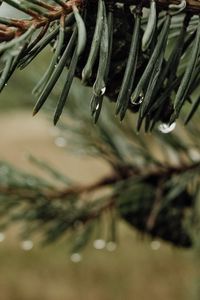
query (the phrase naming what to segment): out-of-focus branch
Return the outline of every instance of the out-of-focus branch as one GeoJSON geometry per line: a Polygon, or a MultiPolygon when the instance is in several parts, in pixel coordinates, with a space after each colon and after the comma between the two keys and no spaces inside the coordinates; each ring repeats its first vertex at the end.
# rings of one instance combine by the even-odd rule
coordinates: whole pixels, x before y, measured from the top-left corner
{"type": "Polygon", "coordinates": [[[0,186],[0,193],[9,196],[14,196],[16,195],[24,199],[28,199],[32,200],[36,199],[39,195],[43,196],[46,200],[63,199],[69,196],[74,195],[80,196],[84,194],[98,191],[100,189],[113,185],[129,178],[135,178],[139,177],[144,178],[154,177],[154,176],[162,178],[168,177],[172,175],[177,175],[188,171],[192,171],[200,167],[200,163],[198,162],[188,165],[183,165],[179,167],[175,167],[171,166],[167,167],[163,166],[151,171],[145,170],[140,171],[132,168],[127,167],[127,168],[123,170],[123,175],[118,174],[120,173],[112,174],[108,175],[97,181],[91,184],[83,185],[77,185],[69,187],[65,189],[54,191],[50,191],[45,189],[38,192],[37,190],[32,190],[28,189],[30,188],[6,186],[8,187],[0,186]]]}

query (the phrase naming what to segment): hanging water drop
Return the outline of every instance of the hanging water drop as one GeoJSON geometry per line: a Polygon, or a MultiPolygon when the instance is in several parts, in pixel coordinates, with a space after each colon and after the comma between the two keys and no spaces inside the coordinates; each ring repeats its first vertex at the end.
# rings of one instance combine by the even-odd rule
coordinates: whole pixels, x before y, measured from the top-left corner
{"type": "Polygon", "coordinates": [[[107,87],[103,87],[101,90],[101,96],[105,94],[106,88],[107,87]]]}
{"type": "Polygon", "coordinates": [[[200,160],[200,151],[198,149],[192,148],[188,150],[188,153],[190,157],[192,160],[192,161],[197,162],[199,162],[200,160]]]}
{"type": "Polygon", "coordinates": [[[70,258],[71,261],[75,263],[77,263],[81,261],[82,259],[82,258],[81,254],[77,253],[73,253],[70,258]]]}
{"type": "Polygon", "coordinates": [[[139,96],[140,97],[138,97],[134,100],[132,100],[132,104],[135,105],[140,105],[143,101],[144,99],[144,95],[142,91],[139,96]]]}
{"type": "Polygon", "coordinates": [[[108,243],[107,241],[106,248],[107,250],[111,252],[115,251],[117,247],[117,244],[115,242],[111,241],[109,241],[108,243]]]}
{"type": "Polygon", "coordinates": [[[33,241],[29,240],[25,240],[21,242],[21,249],[25,251],[29,251],[32,250],[33,246],[33,241]]]}
{"type": "Polygon", "coordinates": [[[3,242],[5,239],[5,234],[2,232],[0,232],[0,242],[3,242]]]}
{"type": "Polygon", "coordinates": [[[159,241],[155,240],[153,241],[152,241],[150,245],[152,250],[159,250],[161,246],[161,243],[159,241]]]}
{"type": "Polygon", "coordinates": [[[95,249],[100,250],[104,249],[106,245],[106,244],[105,240],[101,239],[96,239],[98,240],[94,240],[93,245],[95,249]]]}
{"type": "Polygon", "coordinates": [[[161,131],[161,132],[166,134],[171,132],[175,129],[176,125],[176,122],[174,122],[171,124],[163,123],[158,126],[158,130],[161,131]]]}
{"type": "Polygon", "coordinates": [[[54,142],[55,142],[55,145],[62,148],[66,146],[66,140],[62,137],[57,137],[54,142]]]}

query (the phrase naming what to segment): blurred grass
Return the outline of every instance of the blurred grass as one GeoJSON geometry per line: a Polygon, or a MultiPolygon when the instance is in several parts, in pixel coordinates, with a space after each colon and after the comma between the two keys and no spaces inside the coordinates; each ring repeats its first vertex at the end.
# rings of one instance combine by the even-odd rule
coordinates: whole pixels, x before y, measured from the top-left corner
{"type": "Polygon", "coordinates": [[[62,242],[56,244],[45,248],[36,247],[30,252],[25,252],[19,248],[18,242],[6,243],[0,247],[1,270],[0,277],[0,290],[4,300],[37,300],[41,299],[46,300],[76,300],[80,299],[85,300],[130,300],[134,299],[138,300],[157,299],[168,300],[191,299],[191,293],[193,285],[194,267],[192,264],[192,252],[172,249],[170,246],[161,244],[161,248],[155,251],[150,248],[150,240],[140,240],[131,230],[121,225],[122,236],[119,246],[115,253],[93,249],[90,244],[84,252],[82,262],[75,264],[70,262],[67,250],[67,245],[62,242]]]}
{"type": "MultiPolygon", "coordinates": [[[[74,264],[70,262],[66,244],[62,242],[56,244],[45,248],[35,247],[29,252],[25,252],[19,248],[19,241],[15,238],[16,232],[13,228],[4,243],[0,243],[0,258],[1,262],[0,283],[0,300],[111,300],[152,300],[183,300],[192,299],[195,288],[194,284],[196,269],[192,251],[172,248],[168,245],[163,244],[159,250],[155,251],[150,248],[150,241],[138,239],[138,237],[133,230],[129,230],[127,226],[121,226],[121,235],[119,247],[116,252],[111,253],[104,251],[98,251],[89,246],[84,253],[84,258],[82,262],[78,264],[74,264]]],[[[9,123],[9,111],[27,109],[29,116],[33,103],[33,98],[31,94],[32,82],[37,77],[41,63],[47,58],[46,53],[29,69],[22,72],[17,72],[4,91],[1,96],[0,107],[0,112],[8,112],[8,125],[9,123]]],[[[21,132],[16,132],[16,135],[21,135],[21,132]]],[[[42,64],[43,71],[46,67],[42,64]]],[[[47,151],[51,151],[50,146],[47,151]]],[[[60,159],[56,156],[55,160],[60,159]]]]}

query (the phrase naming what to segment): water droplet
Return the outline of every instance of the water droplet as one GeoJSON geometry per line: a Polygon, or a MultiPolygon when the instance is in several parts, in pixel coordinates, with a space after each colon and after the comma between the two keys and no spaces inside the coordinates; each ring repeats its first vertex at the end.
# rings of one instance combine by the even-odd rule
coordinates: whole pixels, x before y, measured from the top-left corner
{"type": "Polygon", "coordinates": [[[132,102],[133,105],[139,105],[143,102],[144,98],[144,95],[142,91],[139,96],[140,97],[138,97],[134,100],[132,102]]]}
{"type": "Polygon", "coordinates": [[[100,105],[99,106],[99,102],[96,107],[96,112],[98,110],[100,105]]]}
{"type": "Polygon", "coordinates": [[[73,253],[70,258],[72,262],[77,263],[81,261],[82,259],[82,258],[81,254],[77,253],[73,253]]]}
{"type": "Polygon", "coordinates": [[[33,246],[33,241],[29,240],[25,240],[21,242],[21,249],[25,251],[29,251],[32,250],[33,246]]]}
{"type": "Polygon", "coordinates": [[[103,87],[101,90],[101,95],[104,95],[106,90],[106,87],[103,87]]]}
{"type": "Polygon", "coordinates": [[[108,241],[110,242],[107,242],[106,247],[107,250],[111,252],[116,250],[117,246],[118,245],[114,242],[112,241],[108,241]]]}
{"type": "Polygon", "coordinates": [[[153,241],[152,241],[150,245],[152,250],[159,250],[161,246],[161,243],[159,241],[155,240],[153,241]]]}
{"type": "Polygon", "coordinates": [[[55,142],[55,145],[59,147],[65,147],[66,145],[66,140],[62,137],[57,137],[54,142],[55,142]]]}
{"type": "Polygon", "coordinates": [[[8,86],[7,82],[6,84],[5,82],[5,86],[8,86]]]}
{"type": "Polygon", "coordinates": [[[196,162],[200,161],[200,153],[197,149],[193,148],[192,148],[188,150],[189,155],[192,160],[192,161],[196,162]]]}
{"type": "Polygon", "coordinates": [[[3,242],[5,239],[5,234],[1,232],[0,233],[0,242],[3,242]]]}
{"type": "Polygon", "coordinates": [[[96,239],[98,240],[94,240],[93,245],[95,249],[100,250],[104,249],[106,245],[106,244],[105,240],[101,239],[96,239]]]}
{"type": "Polygon", "coordinates": [[[174,122],[170,125],[166,123],[163,123],[158,126],[158,130],[161,131],[161,132],[166,134],[171,132],[175,129],[176,125],[176,122],[174,122]]]}

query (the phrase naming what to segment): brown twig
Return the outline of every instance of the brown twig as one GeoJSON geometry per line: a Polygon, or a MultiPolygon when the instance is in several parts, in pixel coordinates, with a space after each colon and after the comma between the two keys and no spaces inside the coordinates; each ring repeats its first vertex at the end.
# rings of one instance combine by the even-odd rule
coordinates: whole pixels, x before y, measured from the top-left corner
{"type": "Polygon", "coordinates": [[[124,171],[123,174],[118,173],[112,174],[101,179],[94,183],[86,185],[80,185],[74,186],[64,189],[60,191],[50,191],[46,189],[39,191],[30,190],[29,188],[25,188],[9,187],[0,186],[0,194],[8,195],[13,196],[20,196],[24,199],[34,200],[38,195],[42,196],[46,199],[50,200],[59,199],[64,199],[70,196],[76,195],[79,196],[89,193],[98,191],[99,189],[119,183],[129,178],[139,178],[143,179],[147,178],[151,178],[155,176],[161,179],[164,178],[169,177],[173,175],[177,175],[185,172],[192,171],[195,169],[200,168],[200,162],[192,164],[180,166],[180,167],[168,167],[163,166],[161,169],[160,167],[153,171],[138,172],[138,170],[127,168],[127,172],[124,171]]]}
{"type": "MultiPolygon", "coordinates": [[[[66,15],[72,12],[72,8],[74,4],[78,7],[82,7],[84,3],[84,0],[70,0],[61,7],[57,5],[49,5],[45,4],[45,8],[49,9],[48,17],[39,16],[38,14],[31,19],[10,19],[10,25],[7,26],[7,31],[1,33],[1,41],[5,40],[6,41],[13,39],[15,35],[14,35],[13,27],[10,31],[8,26],[12,26],[18,28],[16,31],[18,35],[22,34],[29,28],[33,25],[37,28],[40,28],[44,26],[48,23],[52,22],[60,18],[62,14],[66,15]]],[[[200,0],[187,0],[186,10],[191,12],[195,14],[200,14],[200,0]]],[[[180,3],[180,0],[156,0],[158,6],[163,9],[167,8],[169,4],[176,4],[180,3]]],[[[151,0],[142,0],[143,5],[148,7],[151,0]]],[[[125,3],[134,4],[138,3],[138,0],[129,0],[125,3]]],[[[125,0],[117,1],[123,3],[126,1],[125,0]]],[[[42,2],[42,7],[44,7],[44,3],[42,2]]],[[[93,2],[95,0],[89,0],[93,2]]]]}
{"type": "MultiPolygon", "coordinates": [[[[47,24],[59,19],[63,15],[67,15],[73,11],[73,6],[75,5],[80,8],[81,8],[83,1],[81,0],[71,0],[66,3],[64,7],[56,6],[55,5],[53,10],[52,8],[48,14],[48,17],[38,16],[34,17],[30,19],[15,19],[13,18],[9,19],[9,25],[6,26],[6,31],[1,36],[1,41],[6,40],[4,41],[8,41],[12,39],[17,35],[18,36],[22,34],[32,26],[36,27],[34,28],[39,28],[47,26],[47,24]]],[[[1,26],[5,26],[6,25],[0,24],[1,26]]]]}

